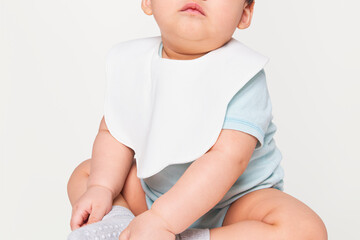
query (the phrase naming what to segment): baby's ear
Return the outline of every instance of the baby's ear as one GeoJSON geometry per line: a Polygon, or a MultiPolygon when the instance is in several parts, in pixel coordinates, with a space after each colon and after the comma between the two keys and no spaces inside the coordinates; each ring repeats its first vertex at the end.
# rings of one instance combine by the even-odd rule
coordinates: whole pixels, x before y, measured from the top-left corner
{"type": "Polygon", "coordinates": [[[143,10],[145,14],[150,15],[152,15],[151,0],[142,0],[141,4],[142,10],[143,10]]]}
{"type": "Polygon", "coordinates": [[[241,29],[245,29],[249,27],[251,23],[255,1],[254,0],[251,4],[245,3],[242,15],[237,27],[237,28],[241,29]]]}

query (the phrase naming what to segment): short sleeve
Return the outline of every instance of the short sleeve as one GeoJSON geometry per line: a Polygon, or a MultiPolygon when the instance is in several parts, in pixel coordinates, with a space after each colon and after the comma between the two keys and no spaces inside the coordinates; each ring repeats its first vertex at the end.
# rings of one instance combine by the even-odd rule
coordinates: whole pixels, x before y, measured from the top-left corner
{"type": "Polygon", "coordinates": [[[272,107],[266,80],[264,69],[262,69],[236,93],[228,104],[226,114],[222,129],[232,129],[242,131],[252,135],[258,139],[256,147],[263,146],[265,134],[272,119],[272,107]]]}

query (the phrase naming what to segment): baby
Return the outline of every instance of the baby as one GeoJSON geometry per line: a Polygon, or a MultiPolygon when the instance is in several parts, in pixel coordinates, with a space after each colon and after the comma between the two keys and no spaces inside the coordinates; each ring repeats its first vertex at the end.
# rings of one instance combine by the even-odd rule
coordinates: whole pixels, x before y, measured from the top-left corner
{"type": "Polygon", "coordinates": [[[106,61],[107,79],[108,83],[103,117],[93,147],[92,158],[80,164],[71,175],[68,185],[68,194],[73,210],[70,224],[73,231],[69,234],[68,240],[93,239],[147,240],[194,239],[218,240],[229,239],[327,239],[326,227],[318,215],[305,204],[284,192],[283,183],[284,172],[280,164],[282,157],[273,137],[277,129],[272,120],[272,109],[264,69],[268,59],[231,37],[235,30],[249,28],[254,10],[254,0],[142,0],[141,6],[146,15],[153,15],[161,31],[161,36],[133,40],[117,44],[109,51],[106,61]]]}

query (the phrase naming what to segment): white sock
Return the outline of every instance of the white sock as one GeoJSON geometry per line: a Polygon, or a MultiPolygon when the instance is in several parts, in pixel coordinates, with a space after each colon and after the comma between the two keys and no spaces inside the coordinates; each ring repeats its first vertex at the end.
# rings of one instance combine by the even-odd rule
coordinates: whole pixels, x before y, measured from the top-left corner
{"type": "Polygon", "coordinates": [[[95,223],[90,224],[79,228],[71,232],[66,240],[101,240],[105,239],[110,240],[118,240],[120,234],[129,224],[135,216],[130,210],[122,206],[113,206],[111,211],[103,217],[103,219],[95,223]]]}
{"type": "Polygon", "coordinates": [[[210,240],[210,229],[208,228],[203,229],[199,228],[191,228],[187,229],[181,233],[176,235],[176,240],[210,240]]]}

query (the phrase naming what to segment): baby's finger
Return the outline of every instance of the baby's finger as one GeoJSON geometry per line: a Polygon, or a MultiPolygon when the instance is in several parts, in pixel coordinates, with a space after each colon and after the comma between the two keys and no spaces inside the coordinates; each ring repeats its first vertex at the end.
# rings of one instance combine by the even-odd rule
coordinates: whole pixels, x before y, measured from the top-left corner
{"type": "Polygon", "coordinates": [[[89,213],[85,211],[81,212],[77,211],[78,212],[74,212],[70,222],[71,229],[72,231],[76,229],[81,227],[87,219],[89,215],[89,213]]]}

